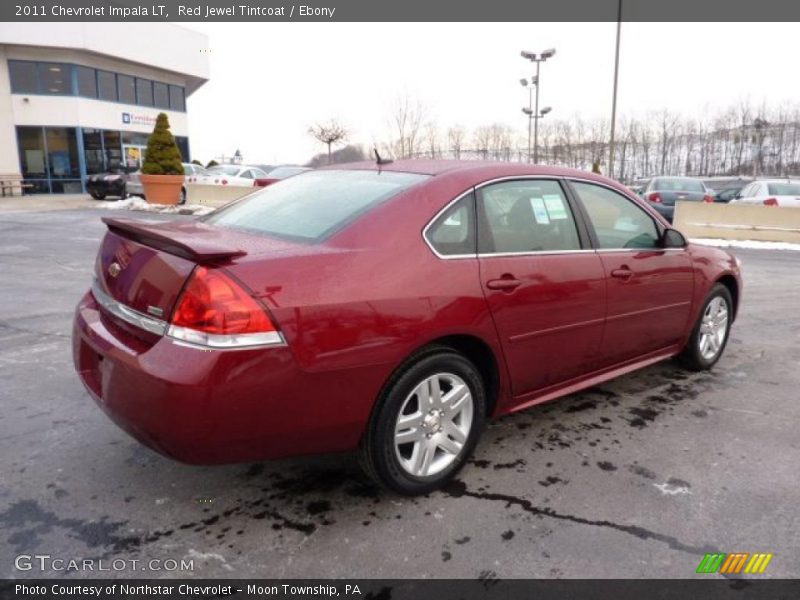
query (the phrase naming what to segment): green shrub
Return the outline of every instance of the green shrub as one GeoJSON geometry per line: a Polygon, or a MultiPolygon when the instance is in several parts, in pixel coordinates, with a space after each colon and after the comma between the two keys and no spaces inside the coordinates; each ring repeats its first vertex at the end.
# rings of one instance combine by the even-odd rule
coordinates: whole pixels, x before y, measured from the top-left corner
{"type": "Polygon", "coordinates": [[[142,174],[155,175],[183,175],[182,156],[171,131],[167,115],[163,113],[159,113],[153,133],[149,136],[142,170],[142,174]]]}
{"type": "Polygon", "coordinates": [[[219,163],[215,160],[211,159],[206,166],[207,169],[217,166],[218,166],[219,163]]]}

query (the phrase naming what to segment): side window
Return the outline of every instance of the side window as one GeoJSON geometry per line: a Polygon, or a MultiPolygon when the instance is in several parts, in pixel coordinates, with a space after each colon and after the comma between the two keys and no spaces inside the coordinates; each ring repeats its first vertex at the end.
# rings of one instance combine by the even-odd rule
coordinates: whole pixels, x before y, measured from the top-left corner
{"type": "Polygon", "coordinates": [[[746,186],[741,190],[740,195],[743,198],[752,197],[756,188],[756,184],[751,183],[746,186]]]}
{"type": "Polygon", "coordinates": [[[489,185],[481,189],[481,201],[479,213],[479,253],[518,253],[548,251],[579,250],[581,246],[573,214],[559,182],[553,180],[530,179],[508,181],[489,185]]]}
{"type": "Polygon", "coordinates": [[[475,232],[474,192],[462,198],[437,218],[425,232],[425,237],[438,254],[445,256],[472,254],[476,253],[475,232]]]}
{"type": "Polygon", "coordinates": [[[654,220],[646,211],[621,194],[603,186],[573,181],[572,183],[587,213],[596,234],[600,249],[650,248],[658,247],[658,229],[654,220]]]}
{"type": "Polygon", "coordinates": [[[239,177],[250,179],[254,178],[250,169],[244,171],[239,174],[239,177]]]}

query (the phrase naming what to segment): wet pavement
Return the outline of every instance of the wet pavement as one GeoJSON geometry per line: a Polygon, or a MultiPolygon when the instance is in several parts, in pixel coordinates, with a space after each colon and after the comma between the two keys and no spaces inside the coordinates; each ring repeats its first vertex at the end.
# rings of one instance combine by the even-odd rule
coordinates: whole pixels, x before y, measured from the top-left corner
{"type": "Polygon", "coordinates": [[[528,577],[692,577],[705,552],[774,552],[766,577],[800,577],[800,399],[799,344],[800,254],[793,252],[738,250],[746,276],[743,306],[724,357],[712,372],[688,373],[669,361],[581,393],[490,423],[472,460],[447,490],[411,500],[378,490],[361,474],[353,456],[329,456],[220,467],[191,467],[163,458],[128,438],[97,409],[73,372],[70,350],[71,310],[89,284],[104,211],[0,213],[0,577],[62,576],[57,570],[15,570],[17,555],[49,554],[52,558],[141,561],[111,572],[69,572],[69,577],[107,575],[146,577],[455,577],[493,579],[528,577]],[[193,562],[192,571],[141,570],[149,560],[193,562]]]}

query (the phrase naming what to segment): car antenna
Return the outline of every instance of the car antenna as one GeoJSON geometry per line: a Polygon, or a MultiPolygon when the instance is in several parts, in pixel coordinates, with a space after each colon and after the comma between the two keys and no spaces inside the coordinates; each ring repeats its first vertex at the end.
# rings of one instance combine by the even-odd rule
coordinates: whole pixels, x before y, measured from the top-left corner
{"type": "Polygon", "coordinates": [[[380,172],[380,166],[390,164],[394,161],[391,159],[386,159],[381,157],[376,147],[373,149],[376,159],[376,163],[378,166],[380,172]]]}

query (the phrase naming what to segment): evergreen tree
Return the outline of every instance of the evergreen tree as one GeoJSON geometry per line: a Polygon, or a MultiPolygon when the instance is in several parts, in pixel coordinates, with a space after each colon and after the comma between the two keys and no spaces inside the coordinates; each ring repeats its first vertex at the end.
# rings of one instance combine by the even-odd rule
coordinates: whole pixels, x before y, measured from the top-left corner
{"type": "Polygon", "coordinates": [[[142,174],[155,175],[183,175],[182,156],[171,131],[167,115],[163,113],[159,113],[153,133],[149,136],[142,170],[142,174]]]}

